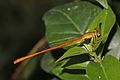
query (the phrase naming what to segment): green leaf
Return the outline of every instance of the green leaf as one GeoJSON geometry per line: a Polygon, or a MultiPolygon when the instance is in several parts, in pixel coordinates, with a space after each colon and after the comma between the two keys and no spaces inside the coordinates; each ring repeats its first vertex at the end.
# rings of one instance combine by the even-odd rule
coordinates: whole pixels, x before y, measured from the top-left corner
{"type": "Polygon", "coordinates": [[[52,71],[52,73],[58,76],[60,74],[61,74],[64,69],[63,66],[71,59],[66,59],[58,63],[56,63],[56,65],[52,71]]]}
{"type": "Polygon", "coordinates": [[[108,5],[107,0],[95,0],[98,1],[104,8],[108,9],[108,5]]]}
{"type": "Polygon", "coordinates": [[[89,80],[86,75],[74,74],[67,73],[63,73],[58,76],[59,77],[63,80],[89,80]]]}
{"type": "Polygon", "coordinates": [[[86,61],[86,62],[74,64],[66,67],[64,68],[68,69],[86,69],[87,65],[88,65],[89,61],[86,61]]]}
{"type": "Polygon", "coordinates": [[[115,14],[113,12],[111,8],[110,8],[106,10],[105,9],[105,13],[102,20],[101,31],[101,33],[104,39],[104,43],[106,41],[109,34],[112,28],[115,23],[116,17],[115,19],[115,14]]]}
{"type": "Polygon", "coordinates": [[[112,8],[107,8],[109,9],[103,9],[99,14],[91,23],[88,28],[87,32],[89,32],[93,31],[96,27],[100,27],[100,31],[101,37],[103,41],[103,43],[106,41],[109,34],[112,28],[115,23],[115,15],[111,9],[112,8]]]}
{"type": "Polygon", "coordinates": [[[58,62],[65,58],[67,58],[73,56],[80,55],[86,53],[88,53],[85,48],[78,47],[74,47],[70,49],[65,52],[56,62],[58,62]]]}
{"type": "Polygon", "coordinates": [[[98,38],[98,42],[97,40],[93,45],[95,51],[97,48],[100,54],[102,50],[103,52],[102,48],[103,49],[104,43],[105,43],[112,28],[115,22],[115,15],[111,9],[112,8],[107,8],[109,9],[103,9],[98,15],[91,23],[88,28],[87,32],[92,32],[95,28],[100,29],[99,31],[101,32],[99,32],[101,36],[98,38]],[[103,45],[99,45],[102,43],[103,45]]]}
{"type": "Polygon", "coordinates": [[[62,72],[64,69],[64,68],[57,66],[59,67],[55,67],[52,71],[52,73],[56,75],[57,76],[59,76],[62,72]]]}
{"type": "Polygon", "coordinates": [[[91,22],[98,14],[101,10],[99,7],[92,4],[88,2],[81,1],[79,2],[73,2],[63,5],[56,7],[47,12],[44,16],[43,19],[45,21],[46,29],[46,35],[50,44],[53,46],[54,45],[60,44],[76,37],[79,37],[84,34],[86,30],[88,27],[88,26],[91,22]]]}
{"type": "Polygon", "coordinates": [[[40,65],[43,70],[49,73],[52,71],[55,66],[56,66],[54,57],[53,56],[49,51],[48,53],[44,54],[41,60],[41,61],[40,65]],[[49,66],[49,67],[48,68],[48,66],[49,66]]]}
{"type": "MultiPolygon", "coordinates": [[[[64,71],[64,68],[60,67],[56,67],[55,69],[54,67],[53,73],[61,79],[64,80],[88,80],[87,76],[85,74],[81,74],[77,73],[76,74],[72,73],[75,71],[69,71],[71,72],[64,71]]],[[[77,70],[77,72],[78,72],[78,71],[77,70]]]]}
{"type": "Polygon", "coordinates": [[[84,54],[80,55],[68,58],[63,60],[59,62],[58,61],[58,65],[60,63],[62,63],[60,66],[66,69],[85,69],[87,66],[89,62],[89,60],[90,60],[88,55],[87,54],[84,54]]]}
{"type": "Polygon", "coordinates": [[[90,79],[91,80],[116,80],[120,79],[120,75],[119,77],[120,71],[120,64],[119,60],[118,60],[114,57],[110,55],[106,56],[102,62],[98,63],[94,62],[90,62],[87,67],[87,74],[90,79]]]}

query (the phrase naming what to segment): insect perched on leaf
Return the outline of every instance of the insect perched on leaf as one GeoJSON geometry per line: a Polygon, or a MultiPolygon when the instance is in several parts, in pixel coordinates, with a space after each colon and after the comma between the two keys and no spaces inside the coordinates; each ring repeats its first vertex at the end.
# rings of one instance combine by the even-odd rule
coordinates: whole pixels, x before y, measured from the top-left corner
{"type": "Polygon", "coordinates": [[[86,39],[90,39],[91,37],[91,43],[96,41],[97,36],[99,36],[99,32],[96,28],[96,30],[92,32],[88,32],[86,33],[82,36],[74,39],[67,42],[65,42],[62,44],[60,44],[56,46],[43,50],[42,51],[31,54],[17,59],[17,60],[14,61],[14,65],[15,64],[27,59],[40,54],[53,50],[63,47],[72,43],[81,41],[86,39]]]}

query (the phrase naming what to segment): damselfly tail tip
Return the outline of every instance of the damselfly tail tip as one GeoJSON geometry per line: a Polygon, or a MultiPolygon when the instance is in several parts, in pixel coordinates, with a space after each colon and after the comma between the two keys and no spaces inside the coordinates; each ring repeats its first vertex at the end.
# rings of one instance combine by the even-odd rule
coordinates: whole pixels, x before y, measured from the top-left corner
{"type": "Polygon", "coordinates": [[[16,60],[12,63],[17,64],[19,62],[16,60]]]}
{"type": "Polygon", "coordinates": [[[20,58],[16,60],[12,63],[16,64],[24,60],[23,58],[20,58]]]}

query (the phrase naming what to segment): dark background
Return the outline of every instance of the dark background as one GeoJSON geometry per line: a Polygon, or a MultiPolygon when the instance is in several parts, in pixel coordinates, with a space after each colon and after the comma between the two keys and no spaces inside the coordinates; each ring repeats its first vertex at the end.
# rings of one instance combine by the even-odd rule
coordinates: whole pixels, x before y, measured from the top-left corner
{"type": "MultiPolygon", "coordinates": [[[[16,68],[20,65],[14,65],[12,61],[19,57],[27,54],[32,48],[45,34],[45,28],[44,23],[42,19],[42,17],[46,11],[47,12],[50,9],[61,4],[63,4],[72,1],[78,1],[76,0],[0,0],[0,80],[21,80],[20,78],[18,79],[13,78],[13,73],[14,75],[16,68]]],[[[39,69],[40,67],[38,63],[36,70],[32,73],[32,74],[28,80],[51,80],[48,78],[54,77],[51,75],[49,75],[40,69],[39,69]]],[[[118,0],[109,0],[109,2],[110,4],[117,16],[117,20],[120,25],[120,1],[118,0]]],[[[25,80],[27,79],[22,79],[25,80]]]]}

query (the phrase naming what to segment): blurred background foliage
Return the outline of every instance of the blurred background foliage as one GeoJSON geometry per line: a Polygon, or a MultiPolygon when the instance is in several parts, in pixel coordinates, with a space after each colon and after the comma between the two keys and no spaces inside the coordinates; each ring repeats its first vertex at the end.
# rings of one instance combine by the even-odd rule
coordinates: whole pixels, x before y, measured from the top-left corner
{"type": "MultiPolygon", "coordinates": [[[[23,80],[19,78],[12,78],[14,77],[13,74],[15,73],[15,69],[20,65],[14,65],[12,61],[21,56],[22,56],[26,55],[32,48],[45,34],[45,28],[44,23],[42,20],[42,16],[43,16],[45,12],[54,7],[71,1],[79,1],[77,0],[0,0],[0,80],[23,80]]],[[[46,73],[41,69],[40,68],[39,64],[38,63],[36,67],[35,65],[35,69],[31,75],[27,79],[23,79],[24,80],[39,80],[37,79],[46,80],[51,80],[49,79],[56,80],[58,79],[52,79],[52,75],[49,75],[46,73]]],[[[109,3],[116,14],[118,23],[120,24],[120,1],[118,0],[109,0],[109,3]]],[[[89,0],[92,1],[94,0],[89,0]]]]}

